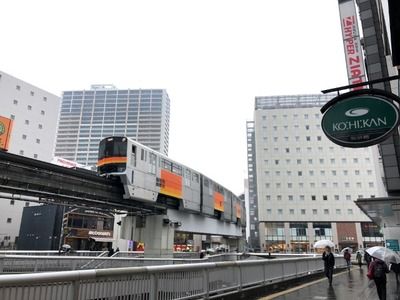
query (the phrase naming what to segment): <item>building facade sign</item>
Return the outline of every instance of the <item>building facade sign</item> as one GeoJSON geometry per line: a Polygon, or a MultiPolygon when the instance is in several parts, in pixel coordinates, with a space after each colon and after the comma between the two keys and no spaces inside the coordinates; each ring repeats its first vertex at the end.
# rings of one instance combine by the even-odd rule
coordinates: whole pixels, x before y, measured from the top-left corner
{"type": "MultiPolygon", "coordinates": [[[[355,5],[354,0],[339,0],[339,7],[343,40],[346,62],[348,77],[349,85],[365,82],[366,80],[366,74],[364,64],[363,54],[361,44],[357,18],[357,14],[355,5]]],[[[353,90],[361,89],[365,88],[362,86],[353,88],[353,90]]]]}
{"type": "Polygon", "coordinates": [[[11,134],[12,130],[13,121],[10,119],[0,116],[0,149],[3,150],[8,151],[10,139],[11,134]]]}
{"type": "Polygon", "coordinates": [[[361,90],[347,93],[340,95],[333,99],[324,106],[320,111],[325,113],[322,119],[322,128],[327,137],[333,142],[341,146],[357,148],[370,146],[385,140],[388,136],[399,125],[399,111],[392,101],[400,102],[400,98],[393,94],[378,90],[361,90]]]}

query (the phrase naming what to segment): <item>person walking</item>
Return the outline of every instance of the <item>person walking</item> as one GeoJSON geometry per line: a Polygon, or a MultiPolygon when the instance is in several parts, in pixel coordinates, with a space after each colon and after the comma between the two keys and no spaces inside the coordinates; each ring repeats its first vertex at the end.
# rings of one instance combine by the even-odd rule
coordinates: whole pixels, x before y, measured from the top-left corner
{"type": "Polygon", "coordinates": [[[350,272],[351,264],[351,255],[348,249],[345,249],[344,254],[344,258],[346,261],[347,267],[350,272]]]}
{"type": "Polygon", "coordinates": [[[357,251],[356,255],[356,259],[360,268],[362,267],[362,256],[361,251],[357,251]]]}
{"type": "Polygon", "coordinates": [[[335,264],[335,260],[334,256],[331,251],[331,248],[328,246],[326,246],[322,256],[322,258],[324,261],[324,268],[325,274],[328,279],[330,287],[331,286],[332,286],[333,271],[335,264]]]}
{"type": "Polygon", "coordinates": [[[386,282],[387,284],[386,273],[390,272],[388,267],[385,262],[376,258],[374,258],[374,259],[370,264],[367,275],[370,280],[374,280],[377,289],[377,293],[380,300],[386,300],[386,282]]]}

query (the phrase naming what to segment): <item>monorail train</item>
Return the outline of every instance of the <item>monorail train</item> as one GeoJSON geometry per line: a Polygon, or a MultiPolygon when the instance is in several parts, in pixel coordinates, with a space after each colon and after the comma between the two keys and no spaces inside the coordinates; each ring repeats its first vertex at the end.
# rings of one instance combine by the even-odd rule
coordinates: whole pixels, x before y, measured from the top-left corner
{"type": "Polygon", "coordinates": [[[169,159],[168,157],[145,146],[129,138],[113,136],[104,139],[100,142],[98,168],[99,175],[119,176],[124,186],[124,198],[171,207],[191,213],[204,214],[228,222],[232,222],[246,226],[246,215],[244,203],[230,191],[204,175],[188,167],[169,159]]]}

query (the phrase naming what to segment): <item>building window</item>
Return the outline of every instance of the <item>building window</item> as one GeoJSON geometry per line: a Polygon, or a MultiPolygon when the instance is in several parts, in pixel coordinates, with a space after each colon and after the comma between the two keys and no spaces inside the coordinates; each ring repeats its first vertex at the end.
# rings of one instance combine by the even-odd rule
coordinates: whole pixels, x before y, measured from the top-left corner
{"type": "Polygon", "coordinates": [[[267,209],[267,214],[270,215],[272,214],[272,210],[271,209],[267,209]]]}
{"type": "Polygon", "coordinates": [[[373,182],[369,182],[369,187],[372,188],[374,187],[374,183],[373,182]]]}
{"type": "Polygon", "coordinates": [[[276,176],[280,176],[280,171],[276,171],[275,174],[276,176]]]}
{"type": "Polygon", "coordinates": [[[302,171],[298,171],[298,176],[302,176],[302,171]]]}
{"type": "Polygon", "coordinates": [[[322,181],[321,186],[322,188],[326,188],[327,187],[327,183],[323,182],[322,181]]]}
{"type": "Polygon", "coordinates": [[[313,164],[313,160],[312,159],[308,159],[308,164],[313,164]]]}
{"type": "Polygon", "coordinates": [[[319,163],[322,164],[324,164],[324,159],[319,159],[319,163]]]}
{"type": "Polygon", "coordinates": [[[372,170],[367,170],[367,174],[370,175],[372,175],[372,170]]]}
{"type": "Polygon", "coordinates": [[[321,136],[317,136],[317,141],[321,141],[322,139],[322,137],[321,136]]]}
{"type": "Polygon", "coordinates": [[[286,153],[290,153],[290,149],[289,148],[285,148],[286,153]]]}
{"type": "Polygon", "coordinates": [[[15,120],[15,115],[11,114],[10,117],[12,120],[15,120]]]}
{"type": "Polygon", "coordinates": [[[334,195],[334,199],[337,200],[339,200],[340,196],[339,198],[339,195],[334,195]]]}
{"type": "Polygon", "coordinates": [[[45,95],[43,98],[44,103],[45,102],[47,102],[47,97],[45,95]]]}
{"type": "Polygon", "coordinates": [[[313,182],[311,182],[310,185],[311,188],[315,188],[315,183],[313,182]]]}
{"type": "Polygon", "coordinates": [[[10,200],[10,205],[14,205],[15,204],[15,200],[10,200]]]}
{"type": "Polygon", "coordinates": [[[356,163],[358,163],[358,158],[353,158],[353,162],[356,163]]]}
{"type": "Polygon", "coordinates": [[[359,170],[355,170],[355,175],[360,175],[360,171],[359,170]]]}
{"type": "Polygon", "coordinates": [[[365,162],[370,163],[370,158],[365,158],[365,162]]]}
{"type": "Polygon", "coordinates": [[[301,151],[301,150],[298,146],[296,149],[297,154],[298,153],[302,152],[301,151]]]}
{"type": "Polygon", "coordinates": [[[306,141],[310,141],[311,140],[310,136],[306,136],[306,141]]]}
{"type": "Polygon", "coordinates": [[[289,195],[288,198],[289,201],[293,201],[293,195],[289,195]]]}
{"type": "Polygon", "coordinates": [[[28,110],[32,110],[32,106],[30,105],[28,105],[27,108],[28,110]]]}
{"type": "Polygon", "coordinates": [[[313,170],[309,170],[309,174],[310,176],[314,176],[314,171],[313,170]]]}
{"type": "Polygon", "coordinates": [[[336,209],[336,214],[339,215],[341,214],[341,209],[336,209]]]}
{"type": "Polygon", "coordinates": [[[262,116],[262,120],[266,120],[266,116],[262,116]]]}
{"type": "Polygon", "coordinates": [[[306,214],[306,210],[305,209],[301,209],[301,214],[304,215],[306,214]]]}
{"type": "Polygon", "coordinates": [[[25,204],[25,207],[29,207],[30,205],[29,201],[28,203],[27,201],[25,204]]]}
{"type": "Polygon", "coordinates": [[[313,211],[312,209],[313,215],[317,215],[317,209],[313,209],[313,211]]]}
{"type": "Polygon", "coordinates": [[[45,111],[43,110],[41,110],[41,115],[45,115],[45,111]]]}
{"type": "Polygon", "coordinates": [[[308,119],[308,114],[304,114],[304,119],[308,119]]]}
{"type": "Polygon", "coordinates": [[[348,170],[344,170],[343,173],[343,175],[347,176],[348,174],[348,170]]]}
{"type": "Polygon", "coordinates": [[[346,195],[346,200],[351,200],[351,195],[346,195]]]}
{"type": "Polygon", "coordinates": [[[337,173],[336,170],[332,170],[331,173],[333,176],[336,176],[337,173]]]}
{"type": "Polygon", "coordinates": [[[312,195],[311,198],[312,201],[315,201],[316,199],[316,195],[312,195]]]}
{"type": "Polygon", "coordinates": [[[329,209],[324,209],[324,214],[327,215],[329,214],[329,209]]]}
{"type": "Polygon", "coordinates": [[[361,188],[362,186],[361,182],[357,182],[356,184],[357,188],[361,188]]]}
{"type": "Polygon", "coordinates": [[[299,136],[295,136],[295,141],[299,141],[300,139],[300,137],[299,136]]]}
{"type": "Polygon", "coordinates": [[[294,209],[290,209],[289,211],[290,215],[294,215],[294,209]]]}
{"type": "Polygon", "coordinates": [[[18,100],[14,99],[13,102],[14,105],[18,105],[18,100]]]}
{"type": "Polygon", "coordinates": [[[342,163],[345,163],[343,164],[347,163],[347,159],[346,158],[343,158],[341,159],[342,163]]]}
{"type": "Polygon", "coordinates": [[[349,182],[345,182],[345,187],[348,188],[350,187],[350,183],[349,182]]]}
{"type": "Polygon", "coordinates": [[[331,164],[335,164],[335,159],[333,158],[331,159],[330,160],[331,164]]]}
{"type": "Polygon", "coordinates": [[[7,218],[7,223],[12,223],[12,218],[7,218]]]}
{"type": "Polygon", "coordinates": [[[292,188],[293,184],[292,183],[288,183],[288,188],[292,188]]]}
{"type": "Polygon", "coordinates": [[[42,124],[38,124],[38,128],[41,129],[43,129],[43,125],[42,124]]]}
{"type": "Polygon", "coordinates": [[[352,209],[348,209],[348,214],[351,215],[353,214],[353,210],[352,209]]]}
{"type": "Polygon", "coordinates": [[[291,176],[292,174],[292,172],[290,171],[285,172],[287,173],[287,176],[291,176]]]}
{"type": "Polygon", "coordinates": [[[308,130],[309,130],[310,126],[309,125],[305,125],[305,129],[308,130]]]}
{"type": "Polygon", "coordinates": [[[38,158],[38,154],[34,154],[34,158],[37,159],[38,158]]]}
{"type": "Polygon", "coordinates": [[[29,120],[25,120],[25,124],[28,125],[29,125],[29,120]]]}
{"type": "Polygon", "coordinates": [[[40,139],[36,139],[36,143],[39,144],[40,144],[40,139]]]}
{"type": "Polygon", "coordinates": [[[16,85],[16,89],[19,90],[21,90],[21,86],[20,85],[16,85]]]}
{"type": "Polygon", "coordinates": [[[280,201],[282,200],[282,196],[281,195],[277,195],[277,200],[280,201]]]}
{"type": "Polygon", "coordinates": [[[282,215],[283,214],[283,210],[282,209],[278,209],[278,215],[282,215]]]}
{"type": "Polygon", "coordinates": [[[326,200],[324,201],[328,200],[328,196],[327,195],[323,195],[323,200],[326,200]]]}
{"type": "Polygon", "coordinates": [[[301,200],[299,201],[304,201],[305,200],[305,196],[304,195],[300,195],[299,199],[301,200]]]}
{"type": "Polygon", "coordinates": [[[19,153],[20,155],[24,155],[24,150],[20,150],[19,153]]]}
{"type": "Polygon", "coordinates": [[[270,201],[271,200],[271,196],[269,195],[267,195],[266,198],[267,201],[270,201]]]}
{"type": "Polygon", "coordinates": [[[279,160],[275,160],[275,165],[278,165],[279,164],[279,160]]]}
{"type": "Polygon", "coordinates": [[[297,164],[301,164],[301,159],[297,159],[297,164]]]}
{"type": "Polygon", "coordinates": [[[323,170],[321,170],[320,173],[321,176],[325,176],[325,171],[323,170]]]}
{"type": "Polygon", "coordinates": [[[281,183],[276,183],[276,188],[281,188],[281,183]]]}
{"type": "Polygon", "coordinates": [[[34,92],[32,91],[30,91],[30,95],[33,96],[34,96],[34,92]]]}

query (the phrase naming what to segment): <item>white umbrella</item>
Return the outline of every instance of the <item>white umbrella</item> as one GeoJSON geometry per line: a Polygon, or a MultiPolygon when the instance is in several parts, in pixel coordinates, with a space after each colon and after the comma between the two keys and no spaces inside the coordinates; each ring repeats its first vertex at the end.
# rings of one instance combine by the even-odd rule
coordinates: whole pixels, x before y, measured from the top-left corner
{"type": "Polygon", "coordinates": [[[353,249],[349,247],[346,247],[342,249],[341,251],[342,255],[347,249],[349,252],[349,253],[353,253],[353,249]]]}
{"type": "Polygon", "coordinates": [[[385,247],[379,246],[376,246],[366,249],[366,252],[373,257],[381,260],[386,262],[387,263],[400,263],[400,256],[395,252],[385,247]]]}
{"type": "Polygon", "coordinates": [[[324,247],[328,246],[332,248],[334,248],[335,244],[332,241],[328,240],[320,240],[314,243],[314,248],[326,248],[324,247]]]}

